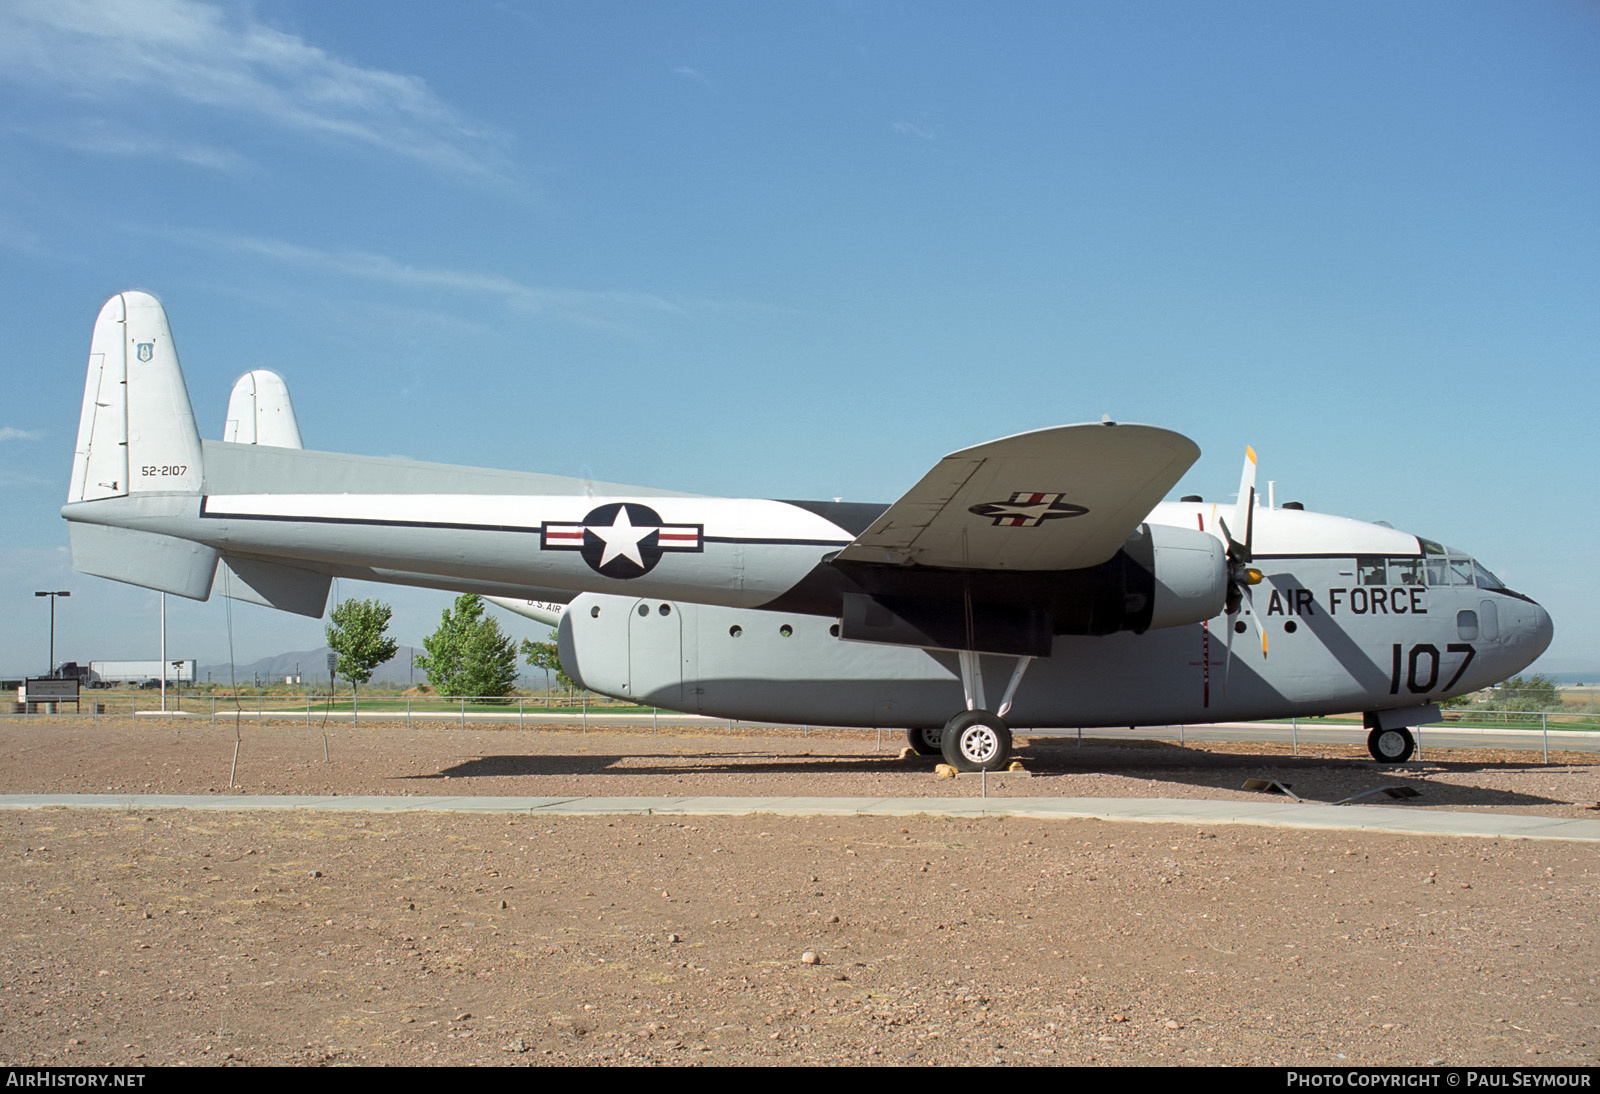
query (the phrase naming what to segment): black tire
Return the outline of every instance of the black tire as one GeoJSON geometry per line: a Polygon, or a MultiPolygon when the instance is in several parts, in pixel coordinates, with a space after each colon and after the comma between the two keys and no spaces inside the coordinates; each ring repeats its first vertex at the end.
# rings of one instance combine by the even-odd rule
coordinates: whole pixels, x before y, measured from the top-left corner
{"type": "Polygon", "coordinates": [[[1377,727],[1369,733],[1367,745],[1370,753],[1375,760],[1381,763],[1396,764],[1406,762],[1415,752],[1415,740],[1409,729],[1402,727],[1386,730],[1377,727]]]}
{"type": "Polygon", "coordinates": [[[988,711],[974,710],[960,713],[947,723],[941,735],[941,750],[944,760],[958,771],[967,772],[1002,770],[1011,757],[1012,737],[1009,729],[1001,719],[988,711]]]}
{"type": "Polygon", "coordinates": [[[932,757],[942,755],[941,746],[943,726],[909,728],[906,732],[908,745],[916,755],[932,757]]]}

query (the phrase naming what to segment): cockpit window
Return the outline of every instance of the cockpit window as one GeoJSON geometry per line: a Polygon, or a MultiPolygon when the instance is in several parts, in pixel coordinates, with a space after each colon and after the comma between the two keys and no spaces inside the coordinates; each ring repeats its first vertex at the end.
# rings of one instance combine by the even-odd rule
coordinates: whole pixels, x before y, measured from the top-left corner
{"type": "Polygon", "coordinates": [[[1422,556],[1398,557],[1357,556],[1356,561],[1356,582],[1360,585],[1423,585],[1449,587],[1476,587],[1489,590],[1510,591],[1495,575],[1465,553],[1425,539],[1418,539],[1423,552],[1422,556]]]}
{"type": "Polygon", "coordinates": [[[1495,575],[1480,564],[1474,561],[1474,566],[1477,583],[1479,589],[1503,590],[1507,587],[1495,575]]]}

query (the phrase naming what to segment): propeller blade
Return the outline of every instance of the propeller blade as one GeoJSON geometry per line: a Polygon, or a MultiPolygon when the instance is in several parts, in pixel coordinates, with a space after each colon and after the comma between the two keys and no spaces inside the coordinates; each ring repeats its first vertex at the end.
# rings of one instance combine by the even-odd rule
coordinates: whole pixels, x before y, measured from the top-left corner
{"type": "MultiPolygon", "coordinates": [[[[1253,512],[1255,507],[1257,458],[1253,447],[1247,445],[1236,504],[1233,528],[1243,532],[1243,541],[1234,541],[1242,548],[1238,561],[1247,563],[1252,559],[1253,533],[1253,512]]],[[[1229,533],[1230,540],[1234,539],[1232,529],[1229,533]]]]}
{"type": "Polygon", "coordinates": [[[1258,615],[1254,610],[1253,595],[1250,585],[1245,586],[1245,598],[1248,603],[1248,615],[1260,639],[1262,654],[1264,658],[1268,655],[1268,638],[1258,615]]]}
{"type": "Polygon", "coordinates": [[[1231,648],[1234,630],[1232,617],[1225,617],[1225,651],[1224,658],[1223,691],[1224,696],[1228,697],[1228,687],[1231,674],[1232,656],[1231,648]]]}

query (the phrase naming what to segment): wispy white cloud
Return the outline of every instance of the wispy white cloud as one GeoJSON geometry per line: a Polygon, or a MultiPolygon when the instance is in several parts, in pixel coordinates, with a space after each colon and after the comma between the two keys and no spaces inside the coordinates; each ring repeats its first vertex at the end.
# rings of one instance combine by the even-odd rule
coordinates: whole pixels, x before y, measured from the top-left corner
{"type": "Polygon", "coordinates": [[[935,140],[936,135],[932,129],[925,125],[901,120],[893,122],[891,127],[898,133],[917,137],[924,140],[931,141],[935,140]]]}
{"type": "Polygon", "coordinates": [[[37,431],[31,431],[5,426],[0,426],[0,442],[15,440],[31,440],[38,439],[44,435],[37,431]]]}
{"type": "Polygon", "coordinates": [[[533,313],[552,314],[578,322],[610,324],[632,316],[681,314],[685,307],[655,293],[579,290],[531,285],[505,276],[453,269],[417,267],[387,255],[355,250],[326,250],[276,240],[208,233],[183,233],[171,237],[216,250],[249,255],[374,283],[408,288],[449,291],[497,299],[508,305],[533,313]]]}
{"type": "MultiPolygon", "coordinates": [[[[196,0],[11,0],[0,6],[0,77],[39,92],[113,111],[140,98],[175,100],[212,112],[273,124],[283,130],[381,150],[448,171],[491,175],[502,136],[452,110],[418,77],[363,66],[334,56],[301,38],[258,22],[242,8],[216,6],[196,0]]],[[[104,143],[89,149],[126,155],[138,148],[104,143]]],[[[154,141],[143,150],[170,154],[154,141]]],[[[189,160],[215,167],[196,152],[189,160]]]]}
{"type": "Polygon", "coordinates": [[[714,90],[714,84],[706,74],[694,68],[687,66],[676,66],[671,69],[671,73],[696,83],[708,90],[714,90]]]}
{"type": "MultiPolygon", "coordinates": [[[[446,268],[416,267],[390,255],[358,250],[329,250],[273,239],[199,231],[161,231],[165,240],[221,253],[252,256],[312,271],[395,288],[422,290],[426,293],[449,292],[496,301],[522,312],[615,331],[631,331],[648,321],[700,319],[711,316],[775,317],[797,315],[793,309],[751,300],[697,296],[670,296],[649,292],[618,290],[588,290],[534,285],[498,274],[446,268]]],[[[425,317],[431,322],[462,325],[461,317],[440,309],[433,298],[423,295],[400,313],[412,320],[425,317]]],[[[387,304],[363,306],[400,307],[393,298],[387,304]]]]}
{"type": "Polygon", "coordinates": [[[244,157],[230,150],[144,133],[125,123],[112,124],[104,117],[43,126],[15,126],[9,131],[26,135],[43,142],[89,154],[120,157],[157,158],[229,173],[239,173],[248,167],[244,157]]]}

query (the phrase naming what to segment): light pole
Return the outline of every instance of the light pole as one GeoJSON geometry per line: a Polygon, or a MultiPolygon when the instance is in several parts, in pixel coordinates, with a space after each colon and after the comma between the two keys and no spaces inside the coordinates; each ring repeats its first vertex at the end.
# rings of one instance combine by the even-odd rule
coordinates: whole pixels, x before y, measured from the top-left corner
{"type": "Polygon", "coordinates": [[[54,642],[55,607],[57,597],[70,597],[70,591],[35,591],[35,597],[49,597],[51,608],[50,635],[50,657],[48,673],[51,677],[55,677],[54,642]]]}

